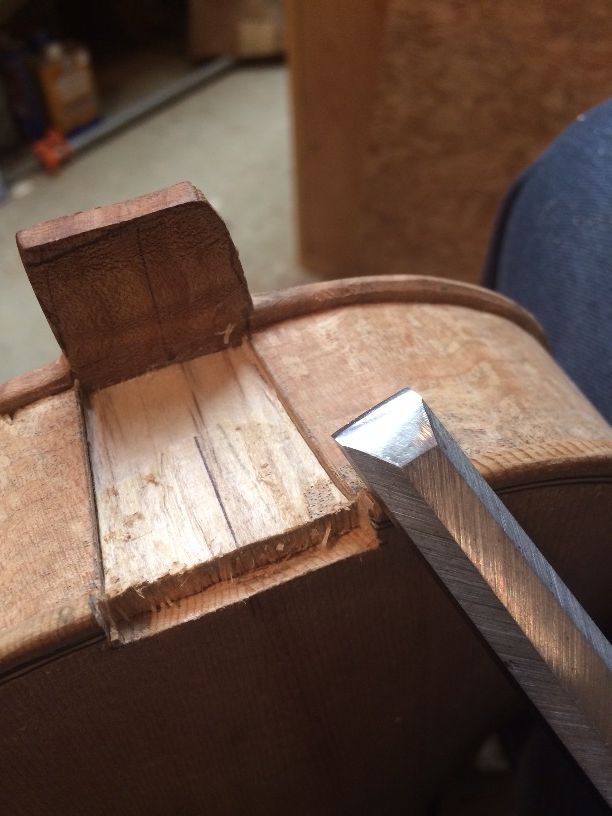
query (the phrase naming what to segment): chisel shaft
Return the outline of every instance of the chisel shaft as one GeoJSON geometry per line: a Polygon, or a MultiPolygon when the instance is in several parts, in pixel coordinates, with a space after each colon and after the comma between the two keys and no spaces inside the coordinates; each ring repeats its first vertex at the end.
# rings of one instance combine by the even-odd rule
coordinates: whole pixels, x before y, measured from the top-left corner
{"type": "Polygon", "coordinates": [[[612,647],[503,503],[490,488],[437,417],[417,393],[407,388],[365,413],[333,436],[393,522],[403,529],[456,600],[607,801],[612,806],[612,647]]]}

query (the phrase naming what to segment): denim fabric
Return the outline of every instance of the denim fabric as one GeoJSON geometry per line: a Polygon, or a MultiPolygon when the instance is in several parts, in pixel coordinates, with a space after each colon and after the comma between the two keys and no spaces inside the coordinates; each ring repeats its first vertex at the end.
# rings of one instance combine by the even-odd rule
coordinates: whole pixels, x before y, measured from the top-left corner
{"type": "Polygon", "coordinates": [[[553,353],[560,364],[608,421],[612,423],[612,99],[581,116],[557,138],[541,157],[520,177],[511,189],[501,210],[486,264],[483,283],[520,303],[538,318],[550,339],[553,353]]]}

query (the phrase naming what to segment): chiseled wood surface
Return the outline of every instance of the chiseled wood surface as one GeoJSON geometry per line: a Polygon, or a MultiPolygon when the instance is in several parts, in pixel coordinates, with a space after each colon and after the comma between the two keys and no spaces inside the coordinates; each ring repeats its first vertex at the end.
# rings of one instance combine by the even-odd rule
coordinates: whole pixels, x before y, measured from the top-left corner
{"type": "Polygon", "coordinates": [[[112,620],[120,621],[167,604],[265,564],[284,559],[301,550],[325,542],[328,546],[357,522],[355,507],[341,494],[311,452],[260,371],[250,346],[246,345],[171,366],[93,393],[87,417],[104,574],[104,603],[112,620]]]}
{"type": "Polygon", "coordinates": [[[335,309],[271,325],[254,334],[252,342],[302,433],[341,485],[358,491],[361,483],[330,436],[337,429],[399,389],[410,386],[419,392],[439,415],[486,478],[498,487],[509,485],[517,478],[538,478],[538,471],[551,458],[568,462],[589,456],[608,462],[612,447],[611,428],[554,362],[540,343],[512,322],[498,315],[447,304],[407,303],[377,303],[335,309]]]}
{"type": "Polygon", "coordinates": [[[43,399],[19,410],[12,416],[0,415],[0,553],[2,565],[0,572],[0,662],[3,670],[20,661],[65,645],[75,639],[82,639],[97,628],[88,602],[98,582],[97,546],[90,499],[90,489],[80,407],[74,390],[68,390],[61,394],[43,399]]]}
{"type": "Polygon", "coordinates": [[[87,388],[96,388],[142,374],[147,370],[239,344],[252,305],[238,256],[225,225],[200,192],[189,183],[182,183],[129,201],[49,221],[19,232],[17,242],[21,258],[35,293],[76,378],[87,388]]]}

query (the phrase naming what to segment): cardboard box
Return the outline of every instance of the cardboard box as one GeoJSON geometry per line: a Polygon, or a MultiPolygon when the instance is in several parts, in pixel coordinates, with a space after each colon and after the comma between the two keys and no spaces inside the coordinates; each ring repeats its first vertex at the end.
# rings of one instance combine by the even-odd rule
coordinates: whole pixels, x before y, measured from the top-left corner
{"type": "Polygon", "coordinates": [[[98,117],[98,103],[88,50],[80,46],[63,44],[55,42],[48,45],[39,67],[39,79],[51,126],[64,134],[88,124],[98,117]]]}
{"type": "Polygon", "coordinates": [[[285,30],[282,0],[189,0],[189,54],[194,60],[221,55],[229,55],[244,58],[263,58],[283,53],[285,45],[285,30]]]}

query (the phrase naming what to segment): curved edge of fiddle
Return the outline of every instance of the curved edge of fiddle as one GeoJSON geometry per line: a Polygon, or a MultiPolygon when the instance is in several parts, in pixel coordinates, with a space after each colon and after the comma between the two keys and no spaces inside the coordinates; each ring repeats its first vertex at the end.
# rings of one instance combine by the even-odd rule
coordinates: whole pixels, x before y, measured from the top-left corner
{"type": "Polygon", "coordinates": [[[20,375],[0,384],[0,414],[12,414],[17,410],[29,404],[45,397],[52,396],[70,388],[73,383],[73,375],[66,357],[62,354],[52,362],[20,375]]]}
{"type": "Polygon", "coordinates": [[[548,342],[543,329],[537,320],[525,309],[504,296],[476,285],[448,279],[417,275],[381,275],[349,278],[305,284],[283,290],[263,293],[253,298],[255,308],[250,321],[251,330],[256,331],[278,322],[335,308],[359,304],[393,302],[436,303],[462,306],[498,315],[511,321],[526,331],[548,349],[548,342]]]}

